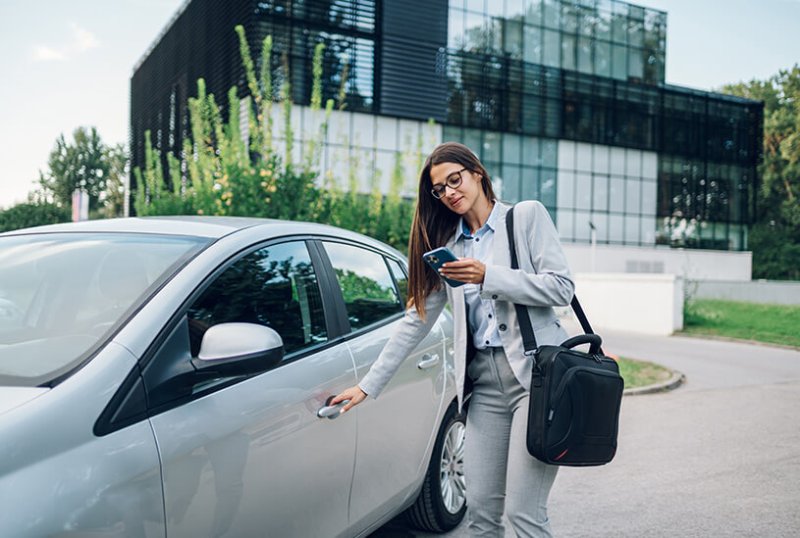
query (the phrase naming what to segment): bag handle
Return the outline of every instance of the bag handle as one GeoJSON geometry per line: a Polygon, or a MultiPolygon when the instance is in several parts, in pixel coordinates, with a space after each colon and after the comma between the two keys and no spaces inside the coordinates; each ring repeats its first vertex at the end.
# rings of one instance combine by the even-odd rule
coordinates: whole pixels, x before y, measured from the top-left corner
{"type": "Polygon", "coordinates": [[[585,334],[572,337],[562,343],[561,346],[568,349],[585,344],[590,344],[589,353],[594,355],[601,351],[602,338],[596,334],[585,334]]]}
{"type": "MultiPolygon", "coordinates": [[[[523,341],[524,350],[526,355],[532,355],[538,347],[527,309],[524,305],[514,303],[515,308],[519,322],[523,341]]],[[[516,251],[513,222],[513,213],[514,207],[512,206],[506,214],[506,227],[510,251],[511,265],[511,269],[519,269],[518,259],[516,251]]],[[[571,306],[577,317],[586,335],[594,335],[594,333],[576,295],[572,295],[571,306]]],[[[601,341],[598,340],[595,351],[590,350],[590,352],[602,354],[601,341]]],[[[579,343],[592,343],[592,348],[595,348],[593,340],[588,340],[579,343]]],[[[569,342],[579,337],[575,337],[566,341],[565,343],[569,342]]]]}

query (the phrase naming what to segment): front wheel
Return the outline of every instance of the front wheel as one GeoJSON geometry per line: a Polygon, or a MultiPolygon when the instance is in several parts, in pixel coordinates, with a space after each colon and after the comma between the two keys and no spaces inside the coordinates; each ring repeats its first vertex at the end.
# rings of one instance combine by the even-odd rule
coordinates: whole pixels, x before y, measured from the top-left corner
{"type": "Polygon", "coordinates": [[[463,518],[466,510],[466,491],[463,467],[464,461],[465,415],[456,413],[456,405],[451,405],[447,411],[438,434],[421,492],[413,505],[407,511],[408,520],[418,529],[430,532],[446,532],[457,526],[463,518]]]}

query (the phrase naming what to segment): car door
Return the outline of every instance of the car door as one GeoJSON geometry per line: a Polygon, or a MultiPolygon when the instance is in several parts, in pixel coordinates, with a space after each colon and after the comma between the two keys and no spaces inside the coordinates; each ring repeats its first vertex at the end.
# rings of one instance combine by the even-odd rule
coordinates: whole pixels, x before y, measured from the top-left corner
{"type": "Polygon", "coordinates": [[[324,295],[306,241],[298,240],[269,245],[246,254],[221,269],[197,292],[144,371],[152,417],[151,422],[161,456],[167,536],[338,536],[346,533],[348,495],[355,458],[356,416],[343,415],[334,420],[316,415],[328,397],[355,383],[354,364],[345,344],[337,345],[325,316],[324,295]],[[211,326],[228,322],[260,323],[280,333],[286,350],[283,361],[270,371],[244,379],[219,378],[191,388],[190,394],[170,394],[170,386],[159,388],[164,371],[174,371],[183,362],[197,356],[204,332],[211,326]]]}
{"type": "MultiPolygon", "coordinates": [[[[351,523],[358,528],[360,522],[369,522],[402,502],[419,482],[427,467],[427,455],[437,428],[437,418],[442,404],[444,384],[444,349],[441,329],[438,322],[427,336],[402,364],[390,383],[376,400],[371,399],[356,408],[358,415],[357,457],[350,508],[351,523]]],[[[323,245],[335,274],[351,333],[347,342],[356,363],[357,377],[361,380],[376,359],[403,315],[406,291],[406,276],[399,263],[377,251],[349,243],[325,241],[323,245]]]]}

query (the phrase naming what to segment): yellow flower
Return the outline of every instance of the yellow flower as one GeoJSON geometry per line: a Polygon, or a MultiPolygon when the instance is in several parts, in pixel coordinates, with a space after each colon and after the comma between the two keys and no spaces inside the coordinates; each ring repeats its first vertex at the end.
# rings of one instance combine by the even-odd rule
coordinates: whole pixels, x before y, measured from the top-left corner
{"type": "Polygon", "coordinates": [[[202,209],[198,209],[197,212],[198,215],[203,215],[204,213],[202,209]]]}

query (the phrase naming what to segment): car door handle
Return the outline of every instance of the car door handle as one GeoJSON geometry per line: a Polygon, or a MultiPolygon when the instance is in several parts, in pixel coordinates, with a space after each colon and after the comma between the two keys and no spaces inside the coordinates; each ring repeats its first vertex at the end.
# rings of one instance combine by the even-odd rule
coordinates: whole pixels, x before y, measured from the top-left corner
{"type": "Polygon", "coordinates": [[[341,414],[340,411],[342,407],[349,403],[350,400],[345,400],[335,405],[327,405],[320,408],[317,412],[317,416],[320,418],[324,418],[335,419],[341,414]]]}
{"type": "Polygon", "coordinates": [[[426,354],[418,361],[417,366],[420,369],[428,369],[438,364],[440,359],[438,354],[429,355],[431,354],[426,354]]]}

